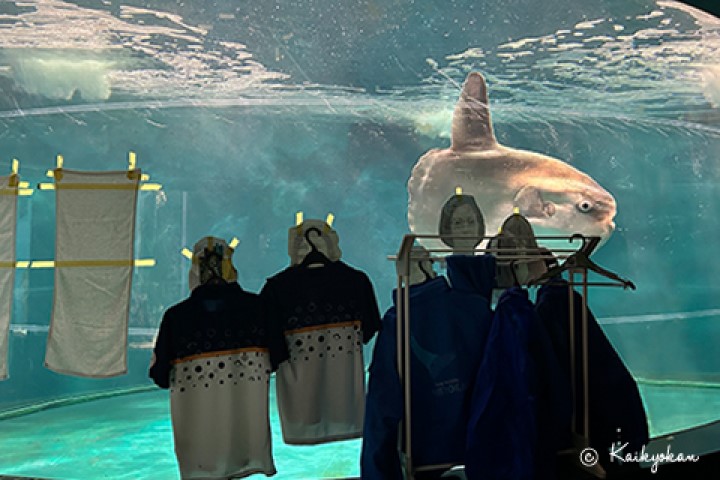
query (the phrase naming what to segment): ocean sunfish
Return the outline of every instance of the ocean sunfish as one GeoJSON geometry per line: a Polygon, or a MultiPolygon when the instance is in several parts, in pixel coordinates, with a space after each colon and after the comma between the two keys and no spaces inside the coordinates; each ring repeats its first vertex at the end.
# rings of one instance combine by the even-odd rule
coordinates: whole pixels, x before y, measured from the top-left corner
{"type": "MultiPolygon", "coordinates": [[[[418,234],[437,234],[441,211],[446,201],[461,187],[463,194],[472,195],[483,214],[486,227],[486,235],[495,235],[505,219],[517,209],[532,225],[536,235],[557,235],[568,236],[576,233],[601,237],[601,245],[609,238],[615,227],[616,202],[612,195],[586,174],[560,160],[541,154],[507,147],[497,143],[491,123],[486,83],[481,73],[473,72],[468,75],[453,114],[451,147],[444,149],[433,149],[424,154],[413,168],[408,184],[408,220],[411,231],[418,234]]],[[[424,245],[433,248],[443,247],[440,241],[423,241],[424,245]]],[[[559,246],[556,242],[541,241],[540,245],[559,246]]],[[[570,248],[579,246],[566,244],[570,248]]]]}

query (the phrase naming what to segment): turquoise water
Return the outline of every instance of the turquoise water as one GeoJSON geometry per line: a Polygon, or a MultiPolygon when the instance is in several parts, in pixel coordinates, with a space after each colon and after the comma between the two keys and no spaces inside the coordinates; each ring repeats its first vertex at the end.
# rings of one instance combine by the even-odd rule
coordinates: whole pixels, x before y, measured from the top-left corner
{"type": "MultiPolygon", "coordinates": [[[[49,410],[3,421],[0,433],[0,444],[4,446],[0,454],[0,472],[7,475],[38,476],[45,478],[80,479],[147,479],[168,480],[180,478],[173,449],[172,425],[170,419],[168,393],[159,391],[126,395],[49,410]]],[[[273,454],[278,474],[273,477],[279,479],[342,478],[359,475],[359,461],[360,439],[311,447],[303,446],[290,446],[283,443],[276,408],[271,408],[273,454]]],[[[250,478],[266,478],[258,473],[250,478]]]]}
{"type": "MultiPolygon", "coordinates": [[[[0,471],[8,475],[37,476],[52,478],[92,480],[105,478],[169,480],[179,478],[172,445],[172,429],[169,414],[169,401],[167,393],[160,390],[114,397],[40,412],[1,421],[0,444],[5,446],[0,453],[0,471]]],[[[278,473],[273,479],[345,478],[359,475],[359,461],[360,439],[312,447],[288,446],[282,442],[277,411],[272,400],[271,421],[274,459],[278,473]]],[[[717,421],[717,414],[709,413],[720,411],[720,396],[717,391],[718,387],[641,385],[642,394],[650,419],[650,434],[655,437],[717,421]]],[[[250,478],[264,478],[261,474],[250,478]]]]}
{"type": "MultiPolygon", "coordinates": [[[[138,166],[164,189],[139,193],[135,257],[156,260],[156,266],[134,271],[130,316],[129,374],[112,379],[91,380],[54,374],[42,366],[54,287],[52,269],[18,269],[15,276],[9,350],[10,379],[0,382],[0,412],[89,394],[146,385],[151,344],[164,310],[187,296],[188,262],[179,252],[207,234],[241,240],[234,259],[242,287],[254,292],[287,264],[287,232],[300,209],[308,219],[334,214],[344,260],[369,273],[382,311],[390,305],[396,270],[386,257],[395,253],[407,231],[407,181],[418,158],[430,149],[448,147],[452,110],[467,72],[481,71],[487,80],[495,134],[501,144],[551,155],[587,173],[615,197],[618,207],[615,234],[592,258],[599,264],[634,281],[638,290],[591,289],[589,304],[624,361],[641,383],[653,430],[657,435],[718,419],[720,392],[720,262],[715,245],[720,229],[720,21],[675,2],[657,0],[384,2],[369,0],[301,0],[290,2],[109,2],[45,0],[0,3],[0,175],[17,157],[22,179],[37,187],[62,153],[67,168],[95,170],[125,169],[129,151],[137,152],[138,166]]],[[[123,475],[153,469],[153,478],[175,475],[165,397],[158,392],[79,404],[0,421],[0,474],[53,475],[123,475]]],[[[32,196],[18,198],[16,256],[19,261],[54,259],[55,203],[53,192],[35,190],[32,196]]],[[[313,477],[334,465],[328,475],[356,475],[358,442],[306,449],[286,447],[275,441],[279,475],[301,479],[309,458],[318,458],[313,477]]]]}

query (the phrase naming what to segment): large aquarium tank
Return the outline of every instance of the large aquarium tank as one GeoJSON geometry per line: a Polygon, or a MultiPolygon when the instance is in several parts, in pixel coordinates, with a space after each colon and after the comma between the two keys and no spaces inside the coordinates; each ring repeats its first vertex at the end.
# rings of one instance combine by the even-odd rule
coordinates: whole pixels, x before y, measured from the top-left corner
{"type": "MultiPolygon", "coordinates": [[[[720,19],[705,11],[671,0],[454,0],[450,1],[310,0],[282,1],[26,0],[0,2],[0,176],[16,170],[28,194],[18,196],[14,218],[1,221],[7,239],[9,221],[15,221],[15,268],[7,261],[0,268],[15,271],[2,286],[11,308],[4,362],[9,376],[0,382],[0,475],[69,479],[179,479],[173,445],[168,393],[153,385],[147,375],[154,339],[164,311],[188,296],[189,261],[181,252],[206,235],[239,240],[233,259],[242,288],[258,293],[266,279],[289,265],[287,238],[298,211],[318,220],[332,212],[344,261],[369,275],[382,313],[391,305],[397,274],[392,259],[410,228],[408,183],[416,163],[429,149],[450,147],[453,111],[467,74],[480,71],[487,83],[492,121],[497,143],[553,157],[588,175],[616,200],[615,229],[592,257],[596,263],[633,281],[636,291],[591,287],[587,303],[639,385],[653,438],[689,431],[713,432],[692,446],[698,454],[720,450],[720,254],[720,19]],[[127,169],[129,155],[160,189],[138,191],[134,242],[135,258],[147,261],[133,270],[129,312],[128,373],[100,380],[59,374],[43,366],[54,301],[54,269],[38,262],[55,260],[56,192],[40,188],[60,154],[67,169],[98,171],[127,169]]],[[[277,479],[358,478],[360,440],[302,447],[283,445],[271,387],[271,416],[277,479]]]]}

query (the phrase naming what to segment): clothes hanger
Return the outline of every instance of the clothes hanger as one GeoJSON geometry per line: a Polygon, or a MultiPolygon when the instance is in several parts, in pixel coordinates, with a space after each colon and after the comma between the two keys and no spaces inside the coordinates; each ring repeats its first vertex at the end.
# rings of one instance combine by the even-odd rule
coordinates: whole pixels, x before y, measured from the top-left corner
{"type": "Polygon", "coordinates": [[[308,267],[311,265],[316,265],[323,266],[327,265],[331,262],[326,255],[322,253],[312,241],[309,234],[313,231],[317,233],[319,238],[322,234],[321,231],[315,227],[310,227],[305,231],[304,236],[311,249],[300,264],[303,267],[308,267]]]}
{"type": "Polygon", "coordinates": [[[434,278],[426,269],[423,265],[422,262],[419,262],[418,265],[419,270],[422,271],[425,277],[425,280],[423,281],[427,281],[430,280],[434,278]]]}
{"type": "Polygon", "coordinates": [[[512,274],[513,280],[513,286],[516,287],[520,287],[520,283],[517,275],[516,266],[518,259],[512,259],[510,263],[510,269],[512,274]]]}
{"type": "Polygon", "coordinates": [[[570,239],[571,243],[575,238],[580,238],[583,244],[579,250],[567,258],[563,264],[552,268],[539,277],[530,281],[529,285],[535,285],[558,276],[563,272],[571,269],[580,268],[590,270],[600,275],[620,283],[625,288],[636,289],[636,287],[630,280],[624,279],[614,273],[599,266],[589,258],[589,253],[595,249],[599,242],[599,237],[590,237],[589,239],[579,234],[574,234],[570,239]]]}

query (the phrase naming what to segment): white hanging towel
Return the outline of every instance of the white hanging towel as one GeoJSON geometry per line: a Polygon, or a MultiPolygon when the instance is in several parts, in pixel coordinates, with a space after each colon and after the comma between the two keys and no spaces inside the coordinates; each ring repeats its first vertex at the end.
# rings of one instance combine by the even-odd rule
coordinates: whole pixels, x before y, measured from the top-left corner
{"type": "Polygon", "coordinates": [[[54,301],[45,362],[46,367],[59,373],[98,378],[120,375],[127,372],[127,336],[133,262],[133,250],[137,194],[140,177],[140,170],[112,172],[84,172],[59,169],[55,171],[56,201],[56,228],[54,301]]]}
{"type": "Polygon", "coordinates": [[[0,380],[8,379],[8,364],[9,326],[11,318],[14,285],[15,263],[16,219],[18,184],[18,175],[0,176],[0,380]]]}

